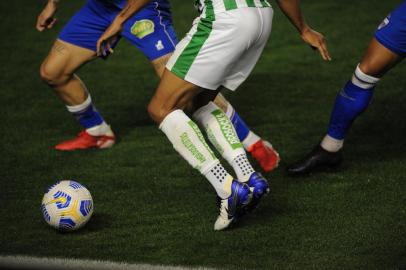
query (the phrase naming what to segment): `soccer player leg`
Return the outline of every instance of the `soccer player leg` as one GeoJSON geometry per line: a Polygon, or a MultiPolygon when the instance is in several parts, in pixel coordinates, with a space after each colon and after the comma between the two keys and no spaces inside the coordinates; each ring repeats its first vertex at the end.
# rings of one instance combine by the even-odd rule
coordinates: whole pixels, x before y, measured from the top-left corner
{"type": "MultiPolygon", "coordinates": [[[[261,54],[269,35],[271,26],[271,10],[264,9],[262,17],[258,16],[258,9],[245,9],[243,10],[235,10],[229,14],[217,14],[217,19],[213,24],[212,31],[206,42],[202,47],[190,68],[185,75],[186,79],[196,82],[203,87],[210,89],[217,89],[220,85],[234,91],[249,75],[261,54]],[[217,59],[216,64],[216,72],[213,74],[213,58],[217,59]],[[242,24],[240,20],[242,16],[250,18],[242,24]],[[265,25],[262,32],[257,27],[261,24],[265,25]],[[235,20],[222,19],[229,16],[234,17],[235,20]],[[261,21],[262,18],[267,18],[266,22],[261,21]],[[250,40],[258,41],[252,44],[250,40]]],[[[194,117],[206,131],[211,142],[234,169],[240,181],[248,184],[252,190],[254,199],[259,199],[269,191],[268,183],[260,174],[256,173],[249,162],[244,149],[235,131],[233,124],[223,111],[213,103],[209,103],[195,112],[194,117]]],[[[187,59],[180,56],[174,65],[171,61],[167,64],[176,72],[182,73],[182,70],[177,67],[177,63],[181,63],[187,59]]]]}
{"type": "Polygon", "coordinates": [[[206,142],[199,128],[182,110],[203,90],[193,84],[185,81],[170,72],[166,70],[156,91],[148,107],[149,114],[154,121],[159,124],[160,129],[164,132],[172,144],[175,150],[193,167],[197,169],[205,176],[215,189],[222,202],[222,210],[215,224],[215,230],[221,230],[227,228],[236,218],[239,209],[250,201],[250,192],[248,186],[235,181],[218,160],[206,142]]]}
{"type": "Polygon", "coordinates": [[[62,31],[46,59],[44,61],[41,66],[41,76],[45,82],[53,88],[65,104],[68,110],[74,116],[84,129],[76,138],[58,144],[55,148],[59,150],[71,150],[91,148],[107,148],[112,146],[115,142],[115,138],[113,133],[93,104],[89,93],[84,84],[75,73],[78,69],[86,63],[96,58],[95,52],[97,39],[108,25],[108,22],[101,14],[107,15],[111,13],[108,8],[95,1],[88,1],[86,5],[78,12],[72,18],[62,31]]]}
{"type": "Polygon", "coordinates": [[[56,150],[70,150],[83,149],[92,147],[105,148],[114,145],[114,136],[110,128],[96,109],[92,103],[90,95],[87,90],[85,85],[75,73],[75,71],[87,62],[95,58],[94,52],[63,41],[58,39],[55,43],[47,57],[41,65],[40,72],[42,78],[58,95],[65,104],[67,109],[77,120],[85,130],[72,140],[65,141],[55,146],[56,150]]]}
{"type": "Polygon", "coordinates": [[[219,107],[225,112],[227,116],[231,121],[236,131],[238,137],[242,143],[245,150],[249,152],[259,163],[262,168],[265,172],[270,172],[278,166],[280,159],[278,152],[273,148],[272,144],[268,141],[264,140],[252,131],[232,106],[220,92],[217,96],[214,102],[219,107]]]}
{"type": "Polygon", "coordinates": [[[194,119],[204,128],[211,143],[212,143],[222,156],[233,168],[239,181],[245,183],[249,186],[253,196],[253,200],[249,204],[244,207],[244,209],[250,211],[254,209],[263,195],[269,192],[269,186],[267,180],[259,173],[255,172],[248,159],[245,151],[240,141],[230,120],[220,108],[212,102],[209,102],[208,104],[198,109],[193,115],[194,119]]]}
{"type": "Polygon", "coordinates": [[[318,145],[308,154],[302,159],[288,166],[287,171],[293,175],[299,175],[309,173],[319,168],[328,167],[333,167],[339,164],[342,159],[342,149],[346,135],[353,122],[362,112],[366,110],[372,98],[374,88],[382,76],[403,58],[387,48],[374,38],[371,42],[361,62],[357,67],[352,77],[338,94],[331,114],[330,121],[327,133],[319,145],[318,145]]]}

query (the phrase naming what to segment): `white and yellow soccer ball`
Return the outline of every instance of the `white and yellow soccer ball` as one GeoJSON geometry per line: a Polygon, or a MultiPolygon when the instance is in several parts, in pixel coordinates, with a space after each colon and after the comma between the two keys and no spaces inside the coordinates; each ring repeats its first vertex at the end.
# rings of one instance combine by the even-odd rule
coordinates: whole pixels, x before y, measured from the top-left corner
{"type": "Polygon", "coordinates": [[[93,213],[93,202],[91,194],[86,187],[77,182],[69,180],[62,180],[64,181],[59,181],[50,187],[43,197],[41,208],[44,219],[52,227],[61,231],[71,231],[76,230],[84,226],[89,220],[93,213]]]}

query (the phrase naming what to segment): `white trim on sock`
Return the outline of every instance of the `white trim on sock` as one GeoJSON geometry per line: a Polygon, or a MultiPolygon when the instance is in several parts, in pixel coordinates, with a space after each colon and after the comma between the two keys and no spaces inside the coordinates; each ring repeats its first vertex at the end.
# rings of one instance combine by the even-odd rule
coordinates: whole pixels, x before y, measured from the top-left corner
{"type": "Polygon", "coordinates": [[[82,111],[85,109],[90,105],[91,105],[92,101],[90,94],[88,94],[88,96],[86,100],[81,104],[72,106],[66,105],[66,107],[69,112],[74,113],[82,111]]]}
{"type": "Polygon", "coordinates": [[[253,145],[258,142],[261,138],[253,132],[251,131],[250,130],[247,136],[242,142],[243,145],[245,150],[249,151],[252,145],[253,145]]]}
{"type": "Polygon", "coordinates": [[[351,80],[353,84],[357,86],[366,90],[373,88],[379,81],[381,79],[365,74],[360,68],[358,64],[351,80]]]}
{"type": "Polygon", "coordinates": [[[87,133],[88,133],[93,136],[101,136],[105,135],[110,136],[114,136],[113,132],[112,131],[110,126],[104,121],[101,124],[90,128],[86,129],[87,133]]]}
{"type": "Polygon", "coordinates": [[[332,137],[328,135],[326,135],[321,142],[320,145],[322,148],[329,152],[336,152],[340,150],[343,146],[344,142],[344,140],[339,140],[332,137]]]}

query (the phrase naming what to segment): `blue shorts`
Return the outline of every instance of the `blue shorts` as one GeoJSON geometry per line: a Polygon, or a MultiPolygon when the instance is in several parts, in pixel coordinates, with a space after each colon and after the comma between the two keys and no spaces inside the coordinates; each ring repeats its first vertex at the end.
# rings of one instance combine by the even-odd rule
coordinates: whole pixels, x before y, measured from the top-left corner
{"type": "Polygon", "coordinates": [[[379,27],[375,34],[375,38],[384,46],[393,52],[401,56],[406,57],[406,0],[401,5],[392,12],[382,23],[379,27]]]}
{"type": "MultiPolygon", "coordinates": [[[[130,42],[135,46],[151,61],[174,51],[178,41],[175,32],[173,28],[169,5],[166,0],[157,0],[150,3],[142,10],[125,23],[121,36],[130,42]]],[[[122,8],[112,2],[104,0],[88,0],[86,4],[74,15],[61,32],[58,38],[66,42],[95,51],[97,42],[100,37],[112,22],[122,8]]]]}

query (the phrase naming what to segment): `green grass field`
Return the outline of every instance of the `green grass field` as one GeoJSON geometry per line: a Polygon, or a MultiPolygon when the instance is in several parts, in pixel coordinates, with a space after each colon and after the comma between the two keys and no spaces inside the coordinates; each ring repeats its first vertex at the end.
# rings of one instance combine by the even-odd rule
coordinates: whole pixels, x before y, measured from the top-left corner
{"type": "MultiPolygon", "coordinates": [[[[94,61],[78,72],[86,83],[98,108],[119,136],[120,142],[111,150],[62,153],[52,150],[53,145],[79,132],[79,127],[50,89],[40,81],[38,68],[62,26],[84,1],[61,1],[58,26],[48,33],[38,33],[33,26],[44,1],[0,1],[2,48],[0,54],[1,93],[0,232],[0,255],[20,255],[93,259],[123,262],[239,269],[406,269],[406,145],[405,141],[406,65],[400,65],[386,76],[377,89],[372,106],[356,123],[346,142],[345,161],[339,171],[319,173],[307,178],[288,178],[284,172],[285,166],[313,147],[324,134],[335,95],[352,73],[375,30],[381,21],[399,1],[391,0],[352,1],[314,0],[303,1],[303,9],[310,25],[326,34],[333,61],[325,64],[317,53],[305,46],[296,32],[274,3],[276,13],[270,42],[252,75],[236,93],[226,93],[239,112],[257,133],[270,140],[279,151],[283,161],[277,170],[267,175],[273,189],[256,212],[242,220],[234,229],[224,232],[213,232],[213,225],[218,213],[212,188],[204,178],[179,157],[165,137],[149,119],[146,106],[158,81],[145,58],[124,40],[118,47],[114,56],[107,61],[94,61]],[[40,204],[45,189],[59,179],[75,179],[89,187],[94,199],[95,213],[87,227],[75,233],[61,234],[46,225],[41,215],[40,204]]],[[[187,31],[195,14],[191,0],[173,0],[172,4],[176,30],[180,37],[187,31]]]]}

